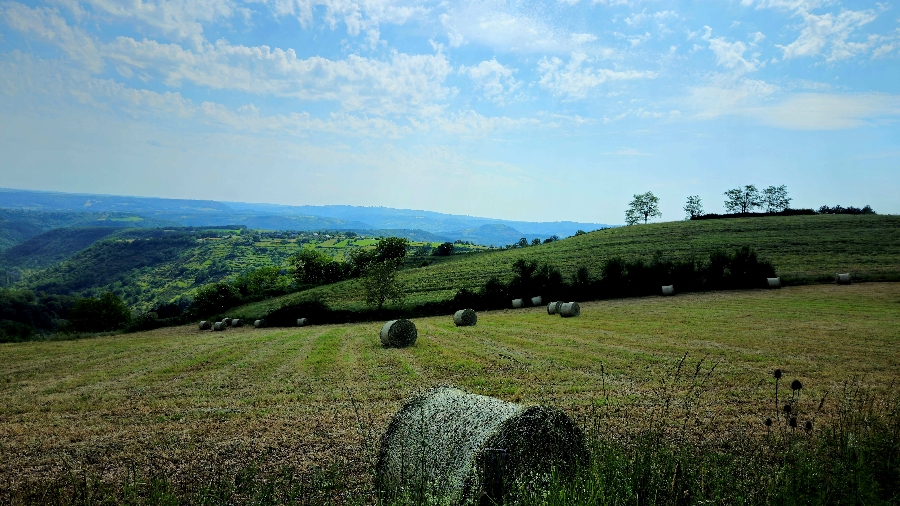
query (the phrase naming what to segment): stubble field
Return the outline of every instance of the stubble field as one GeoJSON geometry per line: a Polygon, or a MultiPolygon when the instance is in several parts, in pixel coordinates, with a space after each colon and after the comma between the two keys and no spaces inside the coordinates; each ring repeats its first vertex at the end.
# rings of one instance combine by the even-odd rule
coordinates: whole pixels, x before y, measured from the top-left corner
{"type": "Polygon", "coordinates": [[[695,399],[693,417],[727,428],[764,432],[762,420],[774,411],[772,368],[784,369],[787,381],[801,379],[810,407],[826,397],[822,411],[808,410],[821,424],[844,386],[857,383],[886,391],[900,376],[900,283],[870,283],[847,286],[819,285],[760,291],[721,292],[583,303],[580,318],[566,319],[547,315],[543,308],[481,313],[476,327],[455,328],[450,317],[416,319],[420,339],[409,349],[383,349],[378,340],[379,323],[260,330],[246,327],[216,333],[199,331],[193,326],[82,340],[0,345],[0,485],[0,495],[75,471],[114,481],[130,473],[163,474],[175,484],[254,463],[267,470],[288,466],[302,473],[338,469],[346,494],[365,493],[371,485],[371,459],[380,434],[407,396],[430,386],[448,384],[511,401],[556,404],[583,422],[600,405],[622,406],[635,420],[659,408],[664,399],[695,399]],[[674,372],[686,353],[680,381],[674,372]]]}

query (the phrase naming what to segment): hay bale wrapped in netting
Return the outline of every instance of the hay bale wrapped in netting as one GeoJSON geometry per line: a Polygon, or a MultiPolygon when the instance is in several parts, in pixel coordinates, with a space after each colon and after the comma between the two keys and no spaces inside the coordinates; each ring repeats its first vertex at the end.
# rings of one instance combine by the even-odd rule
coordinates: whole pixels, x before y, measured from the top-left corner
{"type": "Polygon", "coordinates": [[[563,301],[556,301],[548,304],[547,309],[548,314],[550,315],[559,314],[559,311],[560,307],[563,303],[563,301]]]}
{"type": "Polygon", "coordinates": [[[675,292],[674,285],[666,285],[662,286],[662,295],[666,296],[670,296],[675,294],[675,292]]]}
{"type": "Polygon", "coordinates": [[[309,323],[307,318],[298,318],[296,322],[298,327],[303,327],[308,325],[309,323]]]}
{"type": "Polygon", "coordinates": [[[770,288],[781,288],[781,282],[779,277],[775,277],[773,278],[767,278],[767,286],[770,288]]]}
{"type": "Polygon", "coordinates": [[[850,273],[839,273],[838,275],[837,273],[835,279],[837,284],[840,284],[847,285],[851,284],[851,277],[850,273]]]}
{"type": "Polygon", "coordinates": [[[582,431],[566,414],[554,408],[543,406],[524,406],[485,396],[470,394],[453,387],[438,387],[408,401],[394,417],[381,439],[375,470],[376,490],[388,497],[422,491],[438,499],[440,503],[465,504],[477,501],[486,494],[495,501],[512,498],[524,487],[545,488],[552,475],[567,477],[573,476],[576,468],[586,463],[588,454],[582,431]],[[494,458],[498,453],[504,456],[503,460],[494,458]]]}
{"type": "Polygon", "coordinates": [[[212,327],[212,323],[208,321],[200,321],[199,324],[199,330],[210,330],[212,327]]]}
{"type": "Polygon", "coordinates": [[[576,317],[580,315],[580,307],[577,302],[568,302],[560,305],[558,311],[561,317],[576,317]]]}
{"type": "Polygon", "coordinates": [[[455,312],[453,319],[456,326],[472,326],[476,325],[477,321],[477,316],[476,312],[472,309],[465,309],[455,312]]]}
{"type": "Polygon", "coordinates": [[[380,339],[384,346],[391,347],[405,347],[413,345],[417,338],[417,330],[414,323],[405,319],[397,319],[385,323],[380,332],[380,339]]]}
{"type": "Polygon", "coordinates": [[[512,307],[517,309],[519,308],[523,308],[524,306],[524,300],[522,299],[513,299],[512,302],[512,307]]]}
{"type": "Polygon", "coordinates": [[[224,322],[220,321],[219,322],[215,322],[213,325],[213,330],[216,331],[224,331],[227,327],[227,326],[224,322]]]}
{"type": "Polygon", "coordinates": [[[235,327],[242,327],[243,325],[243,321],[240,319],[231,319],[230,324],[230,326],[235,327]]]}
{"type": "Polygon", "coordinates": [[[265,319],[257,319],[259,320],[255,320],[253,324],[254,328],[264,328],[268,325],[265,319]]]}
{"type": "Polygon", "coordinates": [[[536,296],[531,298],[531,302],[532,306],[538,306],[542,305],[542,297],[540,296],[536,296]]]}
{"type": "Polygon", "coordinates": [[[223,318],[221,321],[227,326],[231,326],[232,322],[232,319],[230,318],[223,318]]]}

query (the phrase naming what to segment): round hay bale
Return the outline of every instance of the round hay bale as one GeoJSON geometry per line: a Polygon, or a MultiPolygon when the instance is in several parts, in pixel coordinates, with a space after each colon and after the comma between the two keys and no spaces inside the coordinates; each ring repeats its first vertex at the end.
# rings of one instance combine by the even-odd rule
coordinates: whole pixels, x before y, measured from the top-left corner
{"type": "Polygon", "coordinates": [[[456,326],[472,326],[476,325],[477,320],[477,316],[476,312],[472,309],[465,309],[455,312],[453,319],[456,326]]]}
{"type": "Polygon", "coordinates": [[[781,282],[779,277],[775,277],[773,278],[767,278],[767,286],[770,288],[781,288],[781,282]]]}
{"type": "Polygon", "coordinates": [[[417,338],[417,331],[414,323],[405,319],[399,319],[386,322],[380,331],[380,339],[384,346],[401,348],[413,345],[417,338]]]}
{"type": "Polygon", "coordinates": [[[524,303],[523,299],[513,299],[512,302],[512,307],[518,309],[518,308],[522,308],[524,307],[524,303]]]}
{"type": "Polygon", "coordinates": [[[297,326],[299,327],[303,327],[308,325],[308,319],[306,318],[301,318],[297,319],[297,326]]]}
{"type": "Polygon", "coordinates": [[[227,326],[224,322],[220,321],[219,322],[215,322],[213,325],[213,330],[216,331],[224,331],[227,327],[227,326]]]}
{"type": "Polygon", "coordinates": [[[378,490],[389,495],[423,488],[441,503],[461,504],[476,503],[485,496],[495,501],[503,499],[514,500],[514,493],[524,487],[545,488],[554,472],[557,477],[573,476],[577,468],[587,462],[588,454],[583,433],[566,414],[555,408],[543,406],[524,406],[485,396],[470,394],[453,387],[438,387],[409,400],[394,417],[381,439],[375,470],[375,482],[378,490]]]}
{"type": "Polygon", "coordinates": [[[232,319],[230,318],[223,318],[221,321],[227,326],[231,326],[232,322],[232,319]]]}
{"type": "Polygon", "coordinates": [[[662,286],[662,295],[667,296],[671,296],[675,294],[675,292],[674,285],[664,285],[666,286],[662,286]]]}
{"type": "Polygon", "coordinates": [[[199,330],[210,330],[212,327],[212,323],[208,321],[200,321],[199,324],[199,330]]]}
{"type": "Polygon", "coordinates": [[[837,284],[847,285],[851,284],[851,277],[850,273],[838,273],[835,278],[837,284]]]}
{"type": "Polygon", "coordinates": [[[531,298],[531,302],[532,306],[538,306],[542,305],[542,297],[540,296],[536,296],[531,298]]]}
{"type": "Polygon", "coordinates": [[[259,320],[255,320],[253,324],[254,328],[264,328],[268,325],[267,324],[266,320],[262,319],[257,319],[259,320]]]}
{"type": "Polygon", "coordinates": [[[563,303],[563,301],[556,301],[548,304],[547,309],[548,314],[550,315],[559,314],[559,311],[560,307],[563,303]]]}
{"type": "Polygon", "coordinates": [[[580,307],[577,302],[567,302],[569,303],[564,303],[559,306],[559,312],[560,316],[565,317],[576,317],[580,315],[580,307]]]}
{"type": "Polygon", "coordinates": [[[230,324],[230,326],[235,327],[242,327],[243,325],[243,320],[239,319],[231,319],[230,324]]]}

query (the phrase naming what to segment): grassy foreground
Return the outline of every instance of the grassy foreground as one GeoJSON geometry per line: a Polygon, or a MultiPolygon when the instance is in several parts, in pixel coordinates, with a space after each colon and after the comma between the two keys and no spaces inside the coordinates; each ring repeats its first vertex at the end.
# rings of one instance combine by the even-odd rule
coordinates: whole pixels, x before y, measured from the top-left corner
{"type": "Polygon", "coordinates": [[[196,490],[197,483],[214,483],[217,476],[244,474],[249,466],[275,474],[288,467],[298,473],[294,486],[314,482],[336,502],[371,502],[371,460],[378,438],[404,399],[423,388],[444,383],[517,402],[554,404],[587,426],[602,406],[617,406],[617,415],[607,418],[603,433],[629,435],[630,424],[649,419],[687,419],[683,410],[692,405],[697,430],[765,436],[764,418],[774,416],[772,368],[782,367],[787,379],[803,381],[802,406],[817,428],[835,417],[840,391],[857,381],[874,390],[887,391],[900,375],[900,283],[872,283],[847,286],[817,285],[770,291],[723,292],[585,303],[580,318],[564,320],[536,309],[482,313],[476,327],[456,328],[448,317],[418,319],[419,341],[409,349],[383,349],[377,341],[378,323],[285,329],[232,329],[222,333],[201,332],[190,326],[79,341],[0,344],[0,503],[22,490],[36,490],[66,474],[89,475],[105,483],[127,483],[130,476],[164,476],[163,489],[196,490]],[[685,382],[668,380],[685,353],[685,382]],[[681,406],[679,413],[660,411],[668,403],[681,406]]]}
{"type": "MultiPolygon", "coordinates": [[[[511,266],[518,259],[548,263],[558,268],[567,279],[584,265],[594,277],[600,276],[599,267],[610,258],[649,258],[657,252],[669,259],[703,258],[716,248],[730,250],[743,246],[753,247],[761,258],[772,261],[780,278],[788,284],[815,283],[833,279],[836,272],[851,272],[856,280],[900,280],[900,216],[886,215],[816,215],[669,222],[602,230],[543,245],[509,250],[456,255],[440,264],[402,271],[400,278],[408,290],[410,304],[451,299],[459,289],[479,290],[492,275],[508,281],[511,276],[511,266]]],[[[364,305],[363,291],[357,279],[330,285],[252,304],[234,310],[234,314],[247,318],[261,318],[274,309],[299,300],[319,299],[338,309],[362,309],[364,305]]]]}

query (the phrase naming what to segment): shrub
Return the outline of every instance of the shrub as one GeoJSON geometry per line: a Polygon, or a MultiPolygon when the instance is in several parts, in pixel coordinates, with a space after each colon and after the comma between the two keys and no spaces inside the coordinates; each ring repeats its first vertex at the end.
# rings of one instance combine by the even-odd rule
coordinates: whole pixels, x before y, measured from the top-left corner
{"type": "Polygon", "coordinates": [[[197,290],[192,307],[193,313],[199,316],[211,315],[239,305],[243,301],[239,289],[225,282],[220,282],[204,286],[197,290]]]}
{"type": "Polygon", "coordinates": [[[119,296],[111,292],[107,292],[98,298],[86,298],[76,300],[69,312],[69,322],[65,325],[63,330],[69,332],[102,332],[119,330],[125,327],[131,320],[131,312],[119,296]]]}

